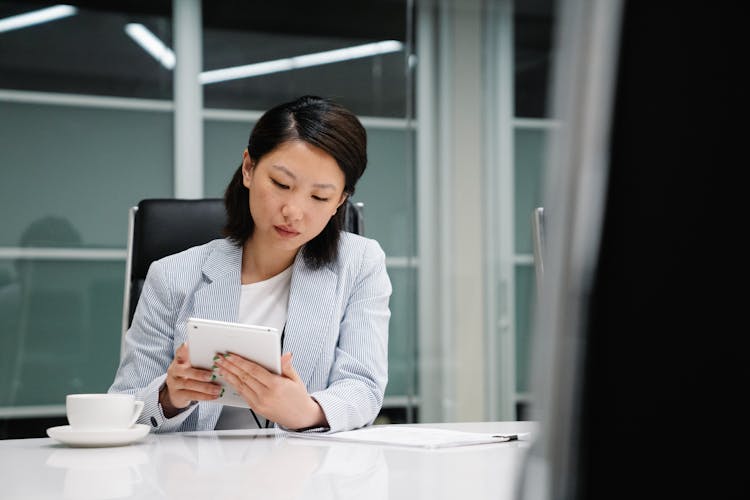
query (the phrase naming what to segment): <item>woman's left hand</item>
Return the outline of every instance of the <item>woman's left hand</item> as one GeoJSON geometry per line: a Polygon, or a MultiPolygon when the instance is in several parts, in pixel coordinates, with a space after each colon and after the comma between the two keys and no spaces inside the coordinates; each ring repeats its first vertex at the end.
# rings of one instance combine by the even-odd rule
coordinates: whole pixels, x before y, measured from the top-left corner
{"type": "Polygon", "coordinates": [[[328,425],[324,414],[318,403],[309,395],[303,382],[292,366],[290,352],[281,356],[281,376],[271,372],[263,367],[238,355],[231,353],[225,357],[220,356],[216,363],[219,368],[218,373],[240,394],[255,412],[286,428],[297,430],[328,425]]]}

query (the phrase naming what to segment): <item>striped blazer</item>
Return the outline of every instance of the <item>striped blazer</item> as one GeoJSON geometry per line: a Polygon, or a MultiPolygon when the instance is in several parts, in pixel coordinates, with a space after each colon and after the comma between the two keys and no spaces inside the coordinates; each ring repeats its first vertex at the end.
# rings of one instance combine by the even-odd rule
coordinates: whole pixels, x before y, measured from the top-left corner
{"type": "MultiPolygon", "coordinates": [[[[382,405],[387,379],[387,351],[390,296],[392,289],[386,270],[384,253],[377,241],[342,231],[337,260],[315,271],[308,267],[299,251],[293,265],[283,351],[293,352],[293,366],[325,414],[332,432],[357,428],[373,422],[382,405]]],[[[241,266],[242,248],[226,240],[219,239],[155,261],[150,266],[131,326],[126,335],[124,355],[109,392],[133,394],[145,403],[138,422],[153,426],[155,432],[198,430],[213,430],[219,418],[223,405],[211,402],[201,402],[172,418],[165,417],[158,402],[158,394],[176,350],[186,339],[186,321],[191,317],[237,322],[241,288],[241,266]]]]}

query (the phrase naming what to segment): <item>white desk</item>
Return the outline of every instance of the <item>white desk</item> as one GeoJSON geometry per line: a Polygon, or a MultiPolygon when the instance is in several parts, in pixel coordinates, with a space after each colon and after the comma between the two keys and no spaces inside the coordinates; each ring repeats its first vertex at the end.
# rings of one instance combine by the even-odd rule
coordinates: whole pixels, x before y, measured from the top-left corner
{"type": "MultiPolygon", "coordinates": [[[[79,499],[116,498],[200,500],[257,498],[267,500],[288,499],[421,500],[513,499],[518,468],[530,445],[528,441],[521,441],[433,450],[413,449],[379,445],[340,443],[284,437],[261,437],[249,431],[217,431],[148,435],[142,442],[122,447],[88,449],[67,447],[49,439],[0,440],[0,496],[4,500],[62,498],[79,499]]],[[[534,432],[537,427],[533,422],[496,422],[492,423],[428,424],[432,427],[482,432],[534,432]]]]}

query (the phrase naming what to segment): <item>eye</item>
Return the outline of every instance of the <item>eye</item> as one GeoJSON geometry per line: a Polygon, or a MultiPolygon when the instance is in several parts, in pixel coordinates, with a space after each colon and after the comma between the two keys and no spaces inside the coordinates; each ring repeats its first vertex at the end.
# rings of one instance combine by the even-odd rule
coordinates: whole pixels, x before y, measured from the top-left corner
{"type": "Polygon", "coordinates": [[[315,195],[313,195],[312,198],[317,201],[324,202],[330,201],[328,200],[331,198],[326,198],[315,195]]]}
{"type": "Polygon", "coordinates": [[[279,182],[272,178],[271,181],[272,179],[273,184],[281,189],[289,189],[289,186],[279,182]]]}

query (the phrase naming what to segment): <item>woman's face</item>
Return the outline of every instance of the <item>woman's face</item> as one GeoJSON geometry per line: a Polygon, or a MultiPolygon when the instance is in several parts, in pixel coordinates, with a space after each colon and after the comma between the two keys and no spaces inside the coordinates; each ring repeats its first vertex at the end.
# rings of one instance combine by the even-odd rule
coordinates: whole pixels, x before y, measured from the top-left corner
{"type": "Polygon", "coordinates": [[[323,150],[302,141],[291,141],[282,144],[264,156],[254,166],[247,152],[243,153],[243,184],[250,190],[249,207],[255,226],[251,239],[276,251],[295,251],[320,233],[346,198],[344,194],[345,177],[334,158],[323,150]]]}

